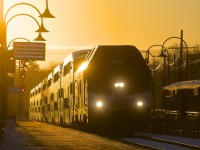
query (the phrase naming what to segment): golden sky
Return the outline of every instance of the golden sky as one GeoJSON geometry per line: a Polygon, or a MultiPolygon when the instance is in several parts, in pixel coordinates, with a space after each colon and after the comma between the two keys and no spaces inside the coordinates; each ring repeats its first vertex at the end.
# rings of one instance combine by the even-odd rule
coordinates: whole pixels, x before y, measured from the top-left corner
{"type": "MultiPolygon", "coordinates": [[[[51,32],[47,33],[43,33],[43,37],[47,40],[47,49],[65,49],[75,47],[92,47],[101,44],[123,44],[127,45],[129,44],[134,45],[139,48],[147,49],[152,45],[157,44],[161,44],[168,38],[172,36],[179,36],[182,29],[184,38],[188,45],[200,44],[200,0],[48,0],[51,13],[57,18],[51,19],[44,18],[44,26],[51,32]]],[[[7,32],[8,37],[7,40],[8,42],[17,37],[25,37],[32,41],[33,39],[37,37],[36,29],[37,31],[37,25],[35,21],[29,17],[25,16],[18,16],[9,22],[7,32]]],[[[30,3],[39,9],[42,13],[44,10],[46,5],[45,0],[4,0],[5,9],[17,3],[30,3]]],[[[14,7],[9,13],[8,18],[16,14],[25,13],[32,15],[40,22],[41,21],[38,17],[38,12],[32,8],[27,6],[22,5],[14,7]]]]}

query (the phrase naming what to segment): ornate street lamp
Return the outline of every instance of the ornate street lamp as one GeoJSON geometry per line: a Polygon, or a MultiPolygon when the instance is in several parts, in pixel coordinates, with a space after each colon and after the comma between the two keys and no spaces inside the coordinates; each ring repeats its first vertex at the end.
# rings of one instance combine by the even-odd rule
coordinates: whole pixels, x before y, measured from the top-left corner
{"type": "Polygon", "coordinates": [[[7,47],[7,50],[11,45],[12,47],[11,43],[12,43],[16,40],[20,40],[18,39],[24,40],[28,42],[29,42],[31,41],[26,38],[21,37],[17,37],[17,38],[12,39],[9,43],[7,47]]]}
{"type": "Polygon", "coordinates": [[[152,95],[152,99],[151,97],[152,101],[152,104],[151,104],[153,111],[153,117],[155,117],[156,101],[156,70],[158,70],[160,66],[159,64],[157,68],[155,62],[155,57],[159,57],[155,55],[154,56],[151,52],[150,54],[150,49],[156,46],[159,46],[157,45],[153,45],[147,49],[145,57],[145,61],[146,61],[148,65],[150,62],[150,57],[148,56],[151,56],[153,60],[153,69],[150,70],[153,72],[153,76],[152,89],[152,93],[151,91],[152,95]]]}
{"type": "Polygon", "coordinates": [[[0,66],[1,64],[0,73],[0,114],[0,128],[2,128],[2,121],[3,123],[6,119],[7,107],[7,88],[4,87],[7,87],[7,63],[8,59],[6,56],[7,51],[10,44],[7,46],[7,42],[6,40],[7,34],[6,30],[9,22],[15,17],[21,15],[25,15],[30,17],[34,19],[38,25],[39,29],[35,32],[38,32],[39,33],[37,38],[34,40],[39,41],[44,41],[45,39],[41,36],[41,32],[47,32],[49,31],[45,29],[43,22],[43,18],[54,18],[54,17],[49,11],[48,5],[48,1],[46,0],[46,8],[44,13],[42,15],[40,12],[36,7],[28,3],[18,3],[10,7],[5,14],[5,16],[3,16],[4,12],[3,11],[3,6],[4,0],[0,0],[0,10],[1,10],[0,14],[2,14],[0,17],[0,49],[1,57],[0,66]],[[11,9],[20,5],[25,5],[33,7],[38,12],[41,19],[41,24],[32,16],[28,14],[19,14],[15,15],[9,19],[7,23],[5,22],[7,21],[6,19],[7,15],[11,9]]]}
{"type": "MultiPolygon", "coordinates": [[[[165,44],[168,40],[173,39],[177,39],[181,40],[181,44],[183,42],[185,44],[186,48],[187,52],[186,50],[186,80],[188,80],[188,68],[189,70],[188,65],[188,50],[189,52],[187,44],[182,38],[178,37],[170,37],[168,38],[163,42],[162,46],[163,48],[165,44]]],[[[182,60],[182,53],[181,55],[182,51],[183,50],[180,50],[180,54],[181,58],[180,56],[179,66],[183,66],[182,65],[183,63],[182,60]]],[[[182,72],[181,71],[180,69],[179,76],[181,77],[182,72]]],[[[182,79],[180,77],[179,81],[182,79]]],[[[183,67],[179,68],[181,69],[183,67]]]]}
{"type": "MultiPolygon", "coordinates": [[[[42,31],[41,26],[37,20],[31,15],[27,14],[17,14],[13,16],[7,21],[7,22],[5,26],[5,30],[7,30],[7,27],[10,21],[14,18],[18,16],[23,16],[21,15],[32,17],[30,18],[34,19],[37,24],[39,29],[35,32],[37,32],[40,31],[37,38],[33,40],[36,41],[47,41],[42,37],[41,32],[42,31]]],[[[45,32],[44,30],[43,32],[45,32]]]]}
{"type": "Polygon", "coordinates": [[[49,18],[54,18],[56,17],[52,15],[49,10],[48,4],[48,0],[46,0],[46,8],[43,14],[42,14],[38,17],[49,18]]]}
{"type": "MultiPolygon", "coordinates": [[[[21,5],[25,5],[29,6],[33,8],[38,12],[40,16],[42,15],[40,11],[34,6],[28,3],[18,3],[10,7],[7,11],[5,15],[4,22],[6,22],[7,16],[11,9],[12,9],[17,6],[21,5]]],[[[49,32],[44,26],[43,22],[43,18],[45,17],[41,17],[41,23],[40,28],[35,32],[49,32]]]]}
{"type": "Polygon", "coordinates": [[[163,87],[165,84],[165,70],[166,66],[165,62],[167,61],[165,59],[167,56],[168,60],[168,84],[169,82],[169,56],[167,48],[166,48],[162,45],[157,44],[155,45],[150,46],[147,50],[147,56],[146,56],[148,60],[149,58],[149,52],[151,48],[156,47],[161,47],[162,49],[161,48],[161,53],[158,55],[153,57],[163,57],[164,59],[164,61],[163,66],[164,64],[163,71],[163,87]],[[166,52],[167,53],[164,52],[165,50],[166,52]]]}

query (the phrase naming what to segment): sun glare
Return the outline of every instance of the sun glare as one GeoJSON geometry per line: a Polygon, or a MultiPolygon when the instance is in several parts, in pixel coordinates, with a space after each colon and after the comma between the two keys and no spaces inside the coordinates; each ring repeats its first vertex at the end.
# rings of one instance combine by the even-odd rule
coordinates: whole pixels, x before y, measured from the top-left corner
{"type": "Polygon", "coordinates": [[[11,5],[9,2],[10,1],[5,1],[4,4],[4,14],[5,14],[7,10],[8,10],[11,5]]]}

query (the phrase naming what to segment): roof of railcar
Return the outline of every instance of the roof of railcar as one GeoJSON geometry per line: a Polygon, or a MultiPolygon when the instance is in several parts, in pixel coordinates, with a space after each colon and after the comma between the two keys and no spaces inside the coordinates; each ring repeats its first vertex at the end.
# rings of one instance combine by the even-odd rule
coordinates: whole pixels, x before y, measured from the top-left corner
{"type": "Polygon", "coordinates": [[[35,91],[35,87],[31,89],[30,92],[31,93],[35,91]]]}
{"type": "Polygon", "coordinates": [[[64,64],[60,64],[56,66],[53,71],[53,74],[57,74],[56,73],[61,71],[62,69],[62,65],[64,64]]]}
{"type": "Polygon", "coordinates": [[[51,79],[53,76],[53,72],[54,71],[50,72],[47,78],[47,80],[51,79]]]}
{"type": "Polygon", "coordinates": [[[86,53],[84,52],[88,52],[92,50],[90,49],[84,49],[86,50],[81,50],[75,51],[68,55],[64,60],[63,66],[64,65],[65,65],[69,63],[71,61],[72,61],[77,58],[84,57],[86,56],[81,54],[85,53],[84,54],[86,53]]]}
{"type": "Polygon", "coordinates": [[[184,89],[191,89],[195,88],[200,87],[200,80],[191,80],[187,81],[184,81],[173,83],[169,85],[164,87],[165,90],[169,90],[184,89]]]}

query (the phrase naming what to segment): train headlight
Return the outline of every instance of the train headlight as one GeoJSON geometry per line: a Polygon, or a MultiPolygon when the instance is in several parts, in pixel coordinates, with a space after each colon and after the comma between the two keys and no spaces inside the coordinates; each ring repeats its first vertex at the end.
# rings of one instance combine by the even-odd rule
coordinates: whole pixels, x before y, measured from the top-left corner
{"type": "Polygon", "coordinates": [[[104,105],[103,104],[102,101],[98,101],[96,104],[97,107],[100,108],[104,105]]]}
{"type": "Polygon", "coordinates": [[[143,102],[142,101],[138,101],[137,104],[138,107],[142,107],[143,106],[143,102]]]}
{"type": "Polygon", "coordinates": [[[123,88],[124,87],[124,83],[120,82],[119,83],[115,83],[114,85],[117,89],[118,87],[123,88]]]}

